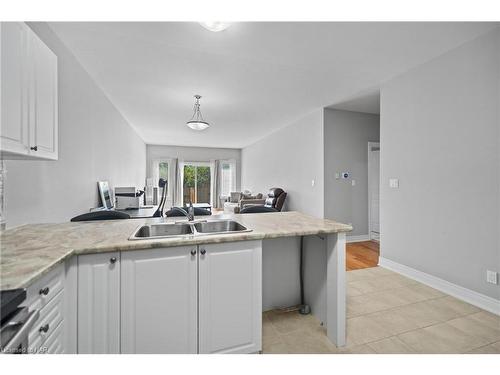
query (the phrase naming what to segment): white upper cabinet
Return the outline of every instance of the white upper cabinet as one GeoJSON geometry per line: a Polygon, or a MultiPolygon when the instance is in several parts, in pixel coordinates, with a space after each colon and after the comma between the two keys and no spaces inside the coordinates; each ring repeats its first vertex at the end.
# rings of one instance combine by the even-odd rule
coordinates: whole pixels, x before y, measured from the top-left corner
{"type": "Polygon", "coordinates": [[[197,253],[196,246],[178,247],[122,252],[121,289],[121,353],[133,353],[184,354],[197,353],[197,253]]]}
{"type": "Polygon", "coordinates": [[[262,250],[260,241],[250,241],[246,242],[234,242],[199,246],[199,353],[254,353],[261,351],[262,311],[262,294],[261,289],[262,267],[262,250]]]}
{"type": "Polygon", "coordinates": [[[1,148],[3,154],[7,151],[17,154],[25,155],[29,154],[28,107],[28,70],[26,66],[27,60],[27,47],[28,27],[23,23],[2,22],[0,31],[1,35],[1,75],[0,79],[1,87],[1,120],[0,124],[1,148]]]}
{"type": "Polygon", "coordinates": [[[57,57],[38,37],[25,23],[2,22],[0,30],[1,38],[1,123],[0,131],[1,151],[3,159],[34,159],[38,158],[57,160],[58,156],[58,104],[57,57]]]}

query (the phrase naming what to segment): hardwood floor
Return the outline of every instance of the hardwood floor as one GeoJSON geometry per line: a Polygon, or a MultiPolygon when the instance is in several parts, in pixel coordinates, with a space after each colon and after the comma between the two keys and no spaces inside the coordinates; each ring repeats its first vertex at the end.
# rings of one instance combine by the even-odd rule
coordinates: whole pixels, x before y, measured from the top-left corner
{"type": "Polygon", "coordinates": [[[346,243],[346,267],[347,271],[361,269],[365,268],[376,267],[378,263],[379,257],[379,243],[374,241],[366,241],[362,242],[346,243]]]}

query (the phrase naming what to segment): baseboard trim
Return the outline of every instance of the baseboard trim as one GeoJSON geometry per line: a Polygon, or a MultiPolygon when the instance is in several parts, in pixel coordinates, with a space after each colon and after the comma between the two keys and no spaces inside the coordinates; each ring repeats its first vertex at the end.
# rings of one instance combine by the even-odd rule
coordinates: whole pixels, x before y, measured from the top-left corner
{"type": "Polygon", "coordinates": [[[370,239],[369,235],[367,233],[366,235],[348,236],[346,236],[346,241],[347,243],[358,242],[369,241],[370,239]]]}
{"type": "Polygon", "coordinates": [[[398,273],[422,283],[470,304],[500,316],[500,301],[485,295],[463,287],[407,266],[379,256],[379,261],[378,265],[382,267],[398,273]]]}

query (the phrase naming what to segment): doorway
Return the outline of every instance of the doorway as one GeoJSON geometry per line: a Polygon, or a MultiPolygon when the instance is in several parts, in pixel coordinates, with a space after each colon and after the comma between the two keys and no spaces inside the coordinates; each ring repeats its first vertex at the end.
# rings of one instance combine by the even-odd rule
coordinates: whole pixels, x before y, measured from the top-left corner
{"type": "Polygon", "coordinates": [[[211,168],[210,163],[198,162],[185,162],[183,169],[183,204],[186,205],[190,202],[195,203],[211,203],[211,168]]]}
{"type": "Polygon", "coordinates": [[[369,236],[370,240],[380,241],[380,142],[368,142],[368,200],[369,236]]]}

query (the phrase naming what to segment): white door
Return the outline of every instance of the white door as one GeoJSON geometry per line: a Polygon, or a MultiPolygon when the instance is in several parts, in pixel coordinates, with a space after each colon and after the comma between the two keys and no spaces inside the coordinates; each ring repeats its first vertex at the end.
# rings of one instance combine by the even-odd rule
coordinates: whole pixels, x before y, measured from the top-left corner
{"type": "Polygon", "coordinates": [[[122,252],[121,315],[121,353],[197,353],[197,252],[196,247],[186,246],[158,249],[122,252]]]}
{"type": "Polygon", "coordinates": [[[380,143],[369,143],[369,155],[368,153],[369,160],[368,164],[369,172],[369,217],[370,239],[379,240],[380,236],[380,143]]]}
{"type": "Polygon", "coordinates": [[[120,252],[94,254],[78,256],[78,353],[120,353],[120,252]]]}
{"type": "Polygon", "coordinates": [[[58,112],[57,59],[56,55],[32,32],[29,39],[31,55],[33,77],[30,90],[31,94],[30,107],[30,124],[31,133],[30,140],[30,148],[32,156],[54,159],[58,159],[58,112]]]}
{"type": "Polygon", "coordinates": [[[24,23],[10,22],[2,22],[0,26],[1,34],[1,76],[0,80],[1,94],[1,125],[0,132],[2,152],[10,152],[18,154],[29,154],[28,127],[28,104],[27,77],[25,65],[26,63],[28,27],[24,23]]]}
{"type": "Polygon", "coordinates": [[[262,305],[261,280],[262,276],[261,241],[256,241],[215,244],[199,246],[199,353],[252,353],[261,351],[262,305]]]}

